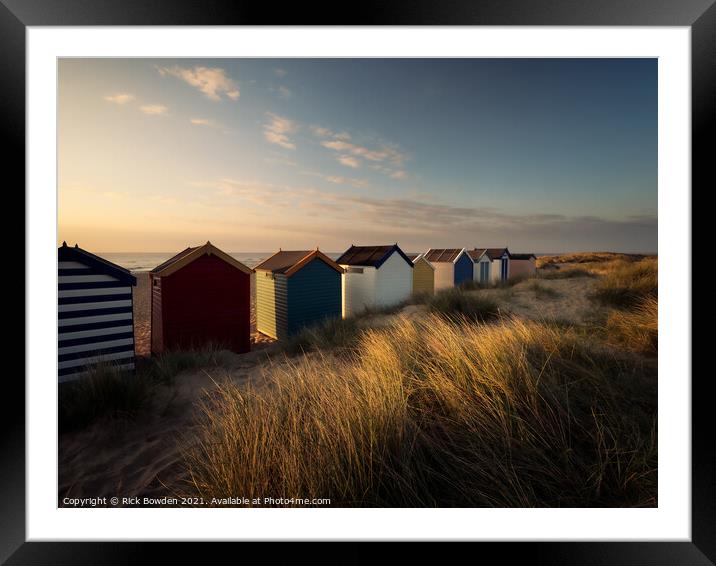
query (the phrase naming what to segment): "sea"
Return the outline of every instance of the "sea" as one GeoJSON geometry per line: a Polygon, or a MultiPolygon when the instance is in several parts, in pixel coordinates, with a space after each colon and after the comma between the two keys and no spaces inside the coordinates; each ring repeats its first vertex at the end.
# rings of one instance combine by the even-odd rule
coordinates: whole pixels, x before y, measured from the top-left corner
{"type": "MultiPolygon", "coordinates": [[[[133,272],[142,272],[149,271],[173,256],[176,255],[176,252],[126,252],[105,252],[97,254],[102,257],[133,272]]],[[[248,267],[253,268],[275,252],[230,252],[230,255],[248,267]]],[[[323,252],[332,259],[336,259],[342,255],[342,252],[323,252]]],[[[540,256],[553,255],[561,255],[557,253],[541,253],[536,255],[540,256]]]]}
{"type": "MultiPolygon", "coordinates": [[[[107,252],[97,254],[102,257],[133,272],[144,272],[149,271],[173,256],[176,255],[176,252],[148,252],[142,253],[107,252]]],[[[229,252],[230,255],[248,267],[253,268],[275,252],[229,252]]],[[[324,252],[328,256],[334,260],[341,256],[341,252],[324,252]]]]}

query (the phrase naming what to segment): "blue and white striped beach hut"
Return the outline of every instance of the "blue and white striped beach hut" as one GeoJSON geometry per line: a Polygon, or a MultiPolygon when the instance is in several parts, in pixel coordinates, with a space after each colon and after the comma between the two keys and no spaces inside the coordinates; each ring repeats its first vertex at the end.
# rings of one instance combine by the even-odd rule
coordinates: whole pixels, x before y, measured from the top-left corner
{"type": "Polygon", "coordinates": [[[134,369],[135,352],[133,318],[132,287],[136,285],[136,279],[128,270],[77,247],[70,247],[64,242],[58,250],[58,376],[60,382],[79,378],[86,366],[106,361],[124,369],[134,369]]]}

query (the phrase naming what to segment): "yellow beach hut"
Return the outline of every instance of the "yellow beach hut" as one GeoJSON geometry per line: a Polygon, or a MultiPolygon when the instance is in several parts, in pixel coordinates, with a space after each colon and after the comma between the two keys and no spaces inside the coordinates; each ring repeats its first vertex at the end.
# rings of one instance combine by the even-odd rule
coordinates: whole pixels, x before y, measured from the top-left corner
{"type": "Polygon", "coordinates": [[[413,263],[413,276],[412,291],[413,295],[424,294],[434,294],[434,289],[435,267],[427,260],[423,254],[414,254],[406,254],[413,263]]]}

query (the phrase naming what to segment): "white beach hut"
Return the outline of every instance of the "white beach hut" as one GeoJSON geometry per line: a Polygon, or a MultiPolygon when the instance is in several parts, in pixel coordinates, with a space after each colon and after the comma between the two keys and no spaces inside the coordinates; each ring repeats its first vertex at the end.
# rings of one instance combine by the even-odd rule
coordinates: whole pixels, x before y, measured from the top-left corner
{"type": "Polygon", "coordinates": [[[344,269],[342,277],[342,314],[344,318],[359,313],[367,308],[391,306],[406,300],[411,296],[413,280],[413,263],[398,246],[398,244],[386,246],[352,246],[337,259],[336,263],[344,269]]]}
{"type": "Polygon", "coordinates": [[[508,248],[475,248],[472,252],[483,254],[490,260],[489,277],[489,283],[495,283],[505,281],[510,278],[510,261],[511,255],[508,248]]]}

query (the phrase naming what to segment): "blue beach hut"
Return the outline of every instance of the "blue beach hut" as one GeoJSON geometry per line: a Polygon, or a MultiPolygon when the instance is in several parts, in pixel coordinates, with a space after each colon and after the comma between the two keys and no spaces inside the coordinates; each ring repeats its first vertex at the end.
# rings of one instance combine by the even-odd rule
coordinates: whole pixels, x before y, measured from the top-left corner
{"type": "Polygon", "coordinates": [[[279,251],[265,260],[254,268],[256,275],[256,323],[258,331],[274,338],[280,339],[292,334],[304,327],[316,324],[328,318],[341,318],[342,299],[341,284],[342,267],[318,250],[312,251],[279,251]]]}

